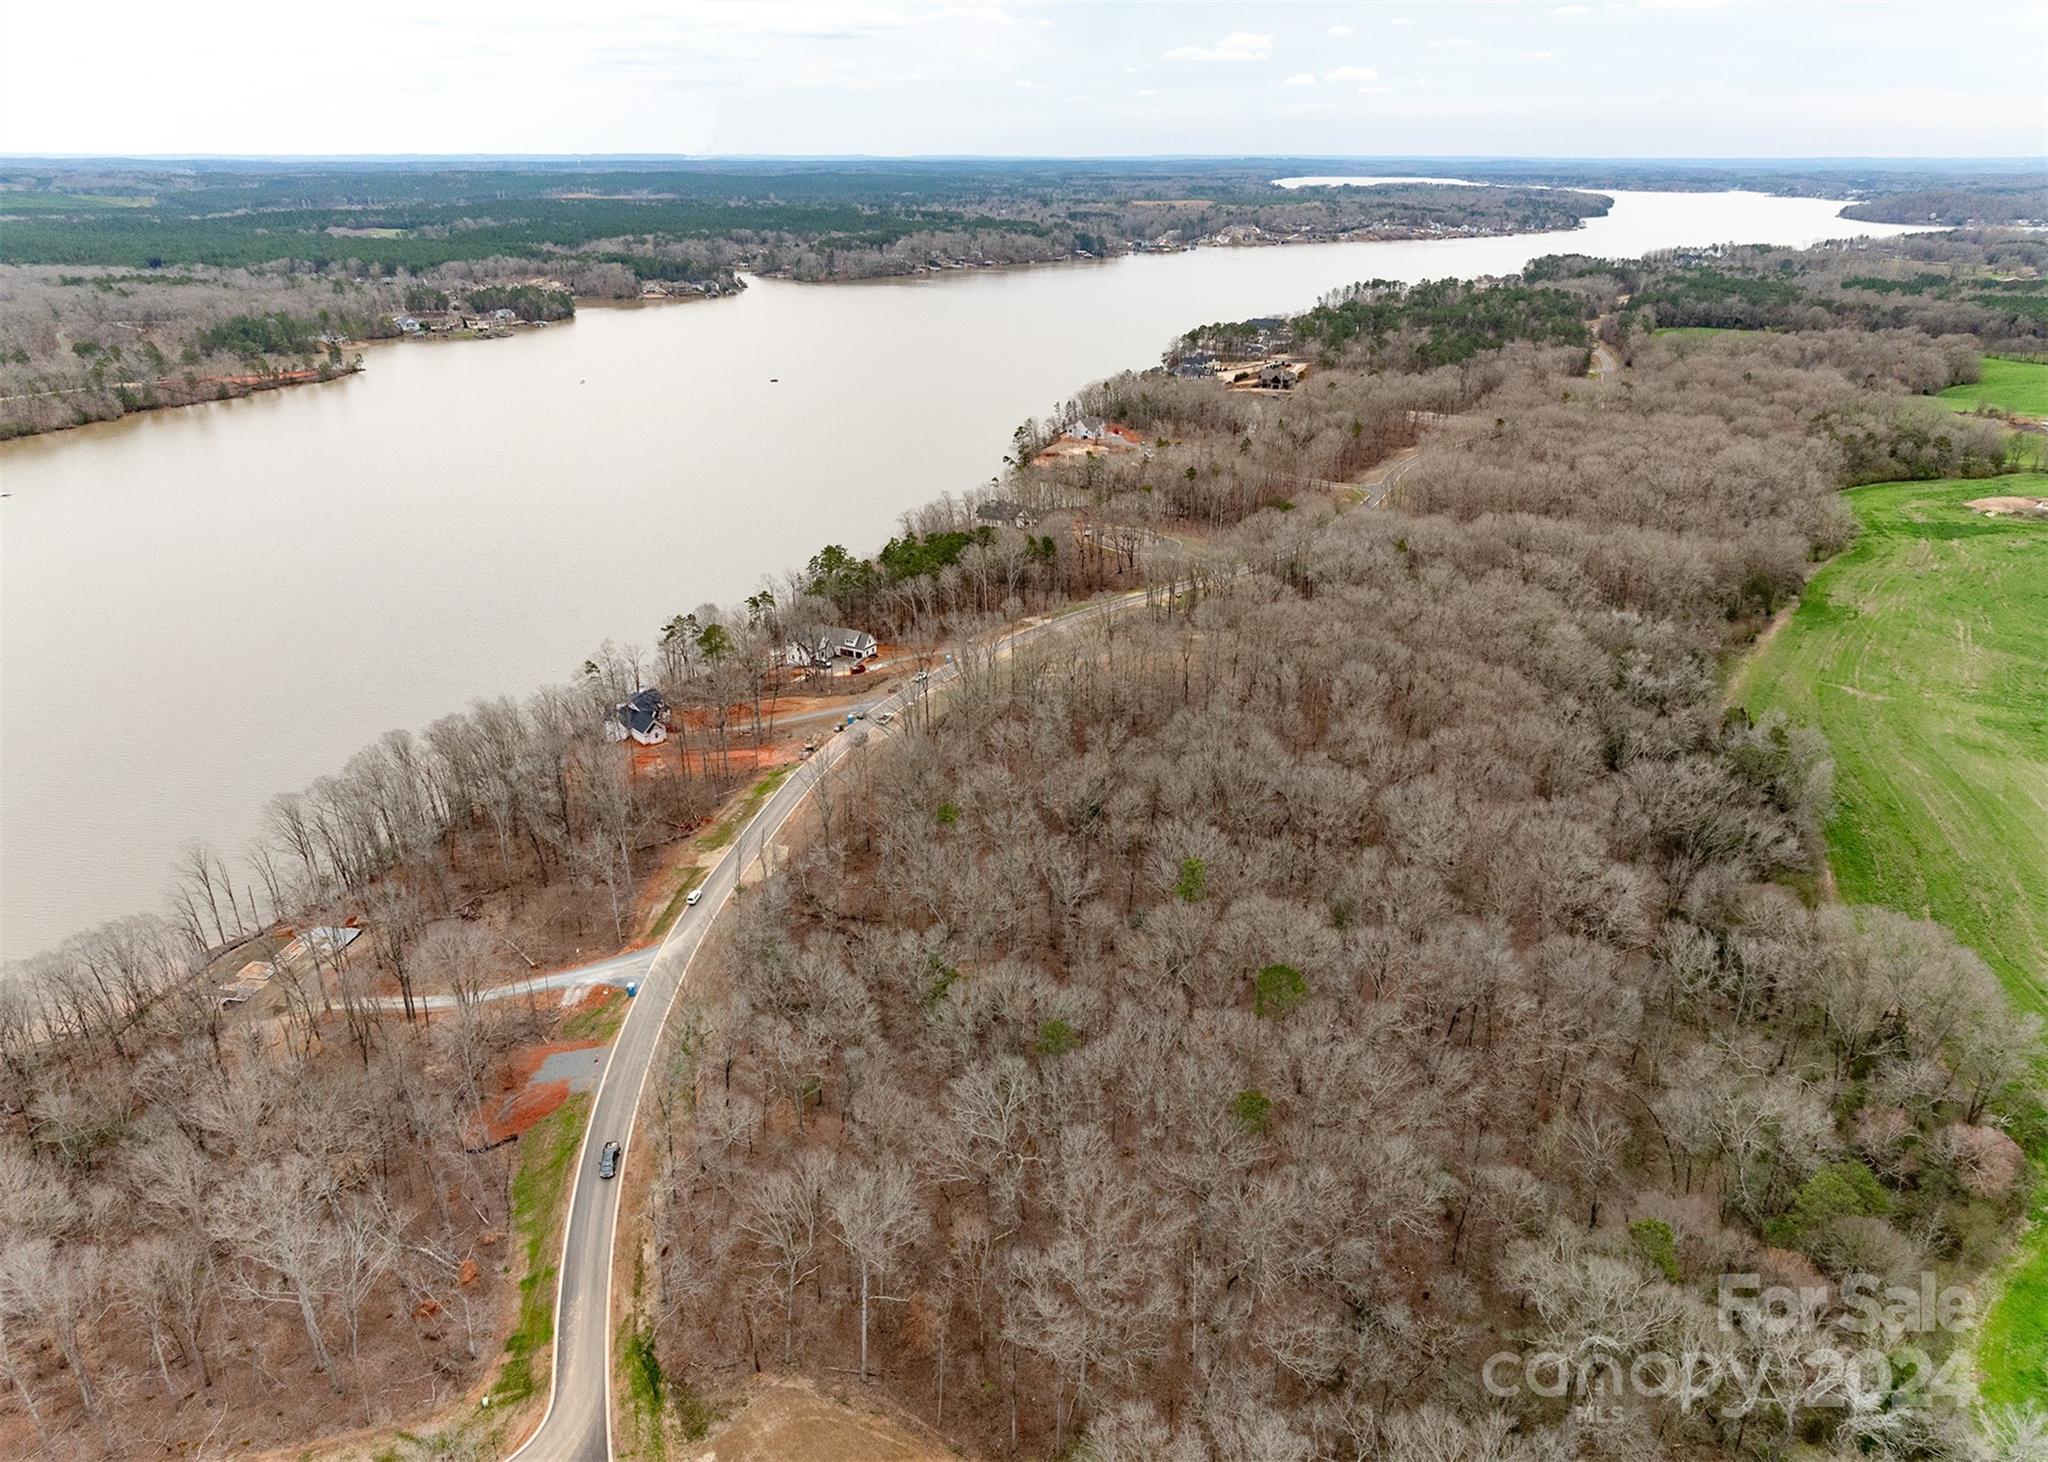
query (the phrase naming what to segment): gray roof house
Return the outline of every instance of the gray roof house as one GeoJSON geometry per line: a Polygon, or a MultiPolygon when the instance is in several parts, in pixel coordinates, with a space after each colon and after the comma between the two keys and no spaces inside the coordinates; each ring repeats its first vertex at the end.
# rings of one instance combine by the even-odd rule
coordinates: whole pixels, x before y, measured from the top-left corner
{"type": "Polygon", "coordinates": [[[615,706],[606,716],[604,730],[607,740],[620,742],[629,738],[641,744],[659,744],[667,738],[666,716],[670,706],[659,691],[651,688],[642,688],[627,700],[615,706]]]}

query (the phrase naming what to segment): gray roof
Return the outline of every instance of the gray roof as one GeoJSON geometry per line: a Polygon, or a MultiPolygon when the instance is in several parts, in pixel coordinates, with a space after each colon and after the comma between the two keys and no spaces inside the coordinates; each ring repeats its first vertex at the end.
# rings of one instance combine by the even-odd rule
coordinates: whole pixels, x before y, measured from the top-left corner
{"type": "Polygon", "coordinates": [[[634,731],[644,733],[652,729],[668,709],[668,704],[659,691],[651,688],[642,688],[627,700],[614,707],[610,718],[634,731]]]}

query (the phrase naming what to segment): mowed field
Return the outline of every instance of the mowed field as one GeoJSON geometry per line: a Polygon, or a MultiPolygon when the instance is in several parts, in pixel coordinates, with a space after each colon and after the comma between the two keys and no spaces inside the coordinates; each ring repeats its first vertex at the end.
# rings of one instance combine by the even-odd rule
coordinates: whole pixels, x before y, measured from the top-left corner
{"type": "MultiPolygon", "coordinates": [[[[1863,530],[1858,542],[1816,574],[1789,623],[1738,673],[1731,695],[1755,714],[1774,706],[1826,733],[1837,765],[1837,810],[1828,828],[1830,862],[1843,900],[1879,904],[1941,921],[1988,961],[2020,1010],[2048,1012],[2048,520],[1983,516],[1963,504],[1987,496],[2048,496],[2048,476],[2032,474],[1968,482],[1893,483],[1866,487],[1848,495],[1863,530]]],[[[2037,1207],[2037,1225],[1981,1331],[1978,1354],[1986,1398],[2000,1402],[2041,1401],[2048,1382],[2048,1224],[2037,1207]]]]}
{"type": "Polygon", "coordinates": [[[1880,484],[1848,494],[1863,530],[1857,542],[1816,574],[1791,620],[1738,675],[1733,697],[1755,713],[1774,707],[1825,732],[1837,764],[1837,812],[1828,829],[1830,860],[1843,900],[1881,904],[1944,922],[1992,965],[2019,1006],[2048,1014],[2048,520],[1984,516],[1963,504],[1989,495],[2048,496],[2048,475],[2028,474],[1983,480],[1880,484]]]}
{"type": "Polygon", "coordinates": [[[1950,387],[1938,394],[1938,399],[1958,410],[1973,411],[1985,406],[2026,418],[2048,419],[2048,364],[1997,357],[1984,357],[1981,363],[1980,380],[1975,383],[1950,387]]]}

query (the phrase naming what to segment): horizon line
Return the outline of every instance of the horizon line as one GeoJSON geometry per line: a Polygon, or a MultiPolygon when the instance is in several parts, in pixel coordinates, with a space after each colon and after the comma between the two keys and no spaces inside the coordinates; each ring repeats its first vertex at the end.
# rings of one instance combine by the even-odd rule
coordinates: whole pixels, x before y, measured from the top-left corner
{"type": "Polygon", "coordinates": [[[1052,162],[1298,161],[1391,162],[1438,161],[1540,163],[1662,163],[1666,164],[1963,163],[2039,164],[2048,170],[2048,153],[1922,154],[1626,154],[1428,153],[1175,152],[1078,154],[1029,153],[579,152],[238,152],[0,151],[0,163],[75,161],[129,162],[406,161],[590,162],[595,161],[680,162],[1052,162]]]}

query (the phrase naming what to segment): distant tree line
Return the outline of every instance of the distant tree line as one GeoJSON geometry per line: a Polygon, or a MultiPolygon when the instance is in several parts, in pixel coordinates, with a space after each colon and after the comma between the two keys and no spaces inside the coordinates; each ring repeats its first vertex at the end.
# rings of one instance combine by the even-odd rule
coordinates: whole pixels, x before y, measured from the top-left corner
{"type": "Polygon", "coordinates": [[[1981,350],[2038,352],[2048,344],[2048,245],[2028,232],[1980,230],[1875,240],[1852,240],[1803,251],[1765,245],[1664,252],[1630,262],[1561,255],[1532,261],[1524,277],[1533,282],[1604,292],[1615,315],[1609,337],[1618,344],[1629,330],[1684,326],[1793,331],[1850,327],[1863,330],[1916,329],[1935,336],[1970,335],[1981,350]]]}
{"type": "Polygon", "coordinates": [[[1981,181],[1965,187],[1947,187],[1896,192],[1874,199],[1854,203],[1843,209],[1844,218],[1895,223],[1935,223],[1943,225],[1972,227],[2017,224],[2040,224],[2048,220],[2048,186],[2037,180],[2022,179],[2002,182],[1981,181]]]}

